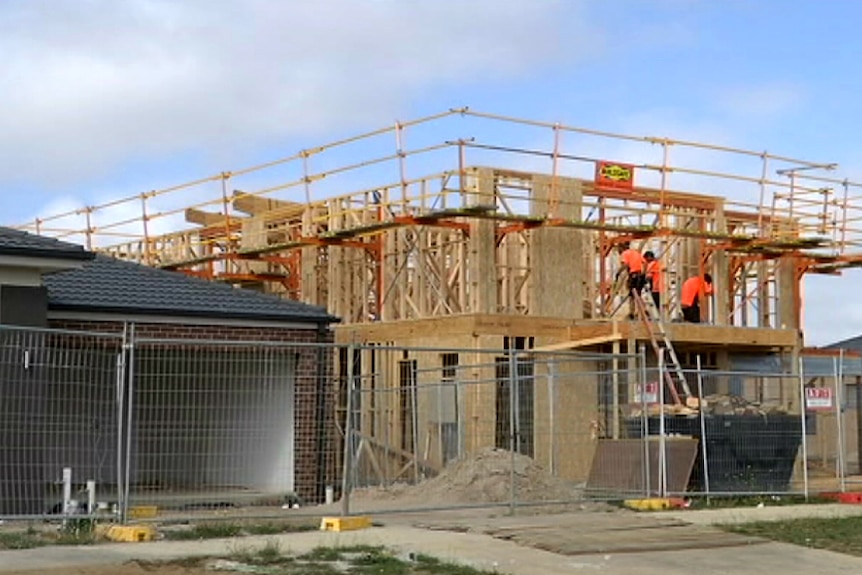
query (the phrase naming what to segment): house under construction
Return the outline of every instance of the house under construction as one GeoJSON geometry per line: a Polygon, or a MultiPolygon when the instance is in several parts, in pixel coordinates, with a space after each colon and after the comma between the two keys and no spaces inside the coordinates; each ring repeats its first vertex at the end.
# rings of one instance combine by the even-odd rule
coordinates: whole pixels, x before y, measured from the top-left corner
{"type": "MultiPolygon", "coordinates": [[[[319,304],[341,319],[336,341],[357,346],[354,371],[383,374],[383,385],[423,384],[421,375],[468,364],[468,350],[557,352],[567,350],[614,352],[616,357],[640,353],[643,346],[656,347],[657,331],[669,344],[679,367],[690,367],[697,357],[708,368],[729,369],[737,357],[768,356],[780,358],[791,374],[802,349],[802,278],[809,273],[835,274],[862,263],[862,205],[858,184],[833,176],[835,166],[766,153],[674,139],[624,135],[458,109],[303,151],[288,158],[39,219],[19,228],[80,242],[123,259],[319,304]],[[625,241],[642,250],[653,250],[662,264],[666,290],[657,321],[627,320],[626,293],[614,279],[619,264],[616,246],[625,241]],[[715,291],[701,324],[680,322],[680,287],[685,278],[709,272],[714,279],[715,291]],[[377,357],[370,344],[455,350],[460,352],[377,357]],[[412,361],[412,372],[401,364],[412,361]]],[[[494,408],[494,387],[479,387],[461,399],[466,450],[478,446],[494,432],[471,424],[469,414],[494,408]]],[[[588,433],[589,420],[576,415],[594,410],[598,386],[583,386],[590,391],[560,400],[571,417],[545,425],[567,426],[554,432],[588,433]]],[[[566,475],[582,477],[590,458],[590,452],[568,459],[566,475]]],[[[500,376],[493,364],[458,376],[478,381],[500,376]]],[[[537,407],[550,401],[537,386],[534,399],[537,407]]],[[[614,394],[615,401],[630,401],[631,388],[614,394]]]]}

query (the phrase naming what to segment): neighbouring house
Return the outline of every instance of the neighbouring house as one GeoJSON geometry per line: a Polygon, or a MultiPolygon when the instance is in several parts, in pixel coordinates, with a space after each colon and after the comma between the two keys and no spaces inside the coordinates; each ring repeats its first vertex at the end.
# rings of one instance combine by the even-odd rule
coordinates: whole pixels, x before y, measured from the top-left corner
{"type": "Polygon", "coordinates": [[[826,349],[839,350],[843,349],[851,352],[862,353],[862,335],[857,335],[857,336],[839,341],[825,346],[826,349]]]}
{"type": "Polygon", "coordinates": [[[98,255],[71,244],[0,227],[0,515],[41,514],[53,499],[63,468],[72,468],[76,485],[93,479],[110,500],[127,490],[138,501],[164,494],[245,492],[257,495],[294,493],[307,500],[320,500],[336,474],[332,381],[331,324],[339,320],[318,307],[98,255]]]}

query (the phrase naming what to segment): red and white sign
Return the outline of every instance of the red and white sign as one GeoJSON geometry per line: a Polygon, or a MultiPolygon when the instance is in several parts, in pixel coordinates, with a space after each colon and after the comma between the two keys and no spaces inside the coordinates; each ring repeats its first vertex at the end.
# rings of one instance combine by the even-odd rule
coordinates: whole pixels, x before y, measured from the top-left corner
{"type": "Polygon", "coordinates": [[[830,410],[834,408],[833,397],[833,390],[830,388],[819,388],[809,387],[805,389],[805,401],[806,409],[813,410],[830,410]]]}
{"type": "Polygon", "coordinates": [[[659,382],[650,382],[646,384],[637,384],[635,387],[635,393],[634,402],[638,404],[644,404],[642,403],[653,404],[659,402],[659,382]]]}

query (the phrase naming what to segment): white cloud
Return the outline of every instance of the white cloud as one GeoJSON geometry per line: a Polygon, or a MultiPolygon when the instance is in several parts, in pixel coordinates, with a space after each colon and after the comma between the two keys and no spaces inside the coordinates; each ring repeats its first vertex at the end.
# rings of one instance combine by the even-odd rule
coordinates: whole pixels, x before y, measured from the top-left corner
{"type": "Polygon", "coordinates": [[[56,184],[100,174],[130,159],[204,149],[223,157],[297,135],[312,136],[337,126],[342,134],[358,126],[393,120],[418,95],[441,86],[513,77],[528,71],[537,63],[551,63],[561,54],[576,54],[575,45],[589,46],[590,37],[571,5],[554,2],[447,1],[419,2],[326,0],[317,2],[256,0],[241,3],[224,0],[150,0],[62,2],[35,0],[0,7],[0,51],[4,56],[4,73],[0,78],[0,181],[33,181],[56,184]]]}
{"type": "Polygon", "coordinates": [[[862,279],[862,270],[853,269],[842,272],[841,277],[813,275],[806,276],[803,295],[804,301],[804,329],[806,337],[806,345],[826,345],[862,334],[862,306],[858,306],[856,294],[862,279]]]}
{"type": "Polygon", "coordinates": [[[737,118],[752,122],[761,123],[783,118],[799,110],[806,103],[807,95],[804,86],[788,83],[766,83],[732,87],[719,92],[716,96],[718,101],[717,108],[737,118]]]}

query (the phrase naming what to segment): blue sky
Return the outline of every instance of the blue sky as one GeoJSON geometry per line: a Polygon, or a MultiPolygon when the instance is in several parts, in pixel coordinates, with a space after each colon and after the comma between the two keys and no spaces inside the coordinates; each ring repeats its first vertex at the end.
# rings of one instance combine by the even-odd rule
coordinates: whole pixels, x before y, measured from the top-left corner
{"type": "MultiPolygon", "coordinates": [[[[1,223],[14,224],[61,209],[96,203],[263,161],[384,124],[466,105],[474,109],[613,131],[707,141],[841,164],[840,176],[862,179],[862,147],[855,133],[861,106],[857,58],[862,46],[857,30],[862,5],[854,2],[739,0],[454,1],[320,0],[316,2],[253,0],[243,4],[214,0],[173,3],[163,0],[7,0],[0,2],[0,50],[9,64],[0,84],[0,176],[7,198],[1,223]]],[[[861,276],[853,271],[841,278],[813,278],[805,284],[807,342],[819,344],[862,333],[862,308],[835,306],[836,301],[850,301],[861,276]]],[[[592,154],[568,141],[572,153],[592,154]]],[[[522,133],[499,135],[516,141],[522,133]]]]}

